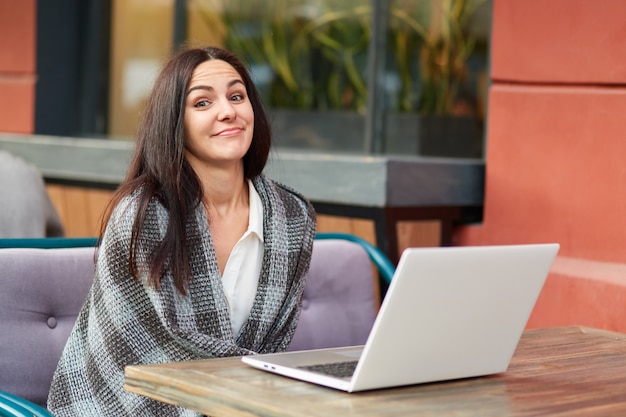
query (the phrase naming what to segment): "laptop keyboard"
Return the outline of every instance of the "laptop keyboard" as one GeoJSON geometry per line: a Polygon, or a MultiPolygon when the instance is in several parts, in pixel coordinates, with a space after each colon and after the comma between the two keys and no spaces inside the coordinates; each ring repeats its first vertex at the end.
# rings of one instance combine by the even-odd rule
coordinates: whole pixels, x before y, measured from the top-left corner
{"type": "Polygon", "coordinates": [[[344,362],[340,362],[302,366],[298,367],[298,368],[310,371],[341,378],[351,377],[352,376],[357,365],[359,361],[346,361],[344,362]]]}

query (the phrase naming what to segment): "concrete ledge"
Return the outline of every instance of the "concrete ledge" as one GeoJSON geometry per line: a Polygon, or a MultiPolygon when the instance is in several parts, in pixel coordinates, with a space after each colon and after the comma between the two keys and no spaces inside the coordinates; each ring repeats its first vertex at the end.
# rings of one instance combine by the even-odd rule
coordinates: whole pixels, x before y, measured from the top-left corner
{"type": "Polygon", "coordinates": [[[126,141],[57,137],[33,135],[22,135],[0,134],[0,149],[10,152],[37,166],[46,179],[68,181],[102,183],[104,185],[118,185],[124,177],[134,145],[134,143],[126,141]]]}
{"type": "MultiPolygon", "coordinates": [[[[473,206],[483,205],[484,164],[483,160],[421,157],[385,156],[311,152],[282,149],[273,149],[266,171],[269,176],[296,189],[315,202],[372,207],[473,206]]],[[[0,148],[21,157],[39,168],[47,180],[97,184],[110,187],[118,184],[124,177],[134,146],[134,142],[119,140],[57,137],[34,135],[0,134],[0,148]]]]}

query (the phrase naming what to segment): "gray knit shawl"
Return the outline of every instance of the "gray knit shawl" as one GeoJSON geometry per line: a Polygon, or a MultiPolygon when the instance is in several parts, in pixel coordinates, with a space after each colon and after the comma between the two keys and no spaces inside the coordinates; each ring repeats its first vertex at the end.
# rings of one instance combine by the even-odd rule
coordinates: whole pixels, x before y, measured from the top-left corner
{"type": "MultiPolygon", "coordinates": [[[[137,196],[130,196],[115,208],[100,246],[93,285],[66,345],[54,376],[47,406],[57,417],[137,416],[197,416],[194,412],[161,403],[123,390],[125,365],[156,363],[279,351],[285,350],[291,341],[299,316],[305,275],[309,267],[315,230],[315,215],[311,205],[300,194],[261,175],[252,181],[263,202],[264,226],[264,254],[257,292],[249,317],[238,335],[233,334],[228,304],[223,288],[205,212],[201,204],[187,225],[187,242],[191,259],[191,278],[186,297],[176,291],[171,273],[164,275],[159,291],[146,285],[145,274],[139,283],[131,278],[128,267],[130,235],[137,208],[137,196]]],[[[141,236],[140,261],[145,261],[150,250],[163,238],[168,221],[167,210],[155,200],[149,204],[141,236]]]]}

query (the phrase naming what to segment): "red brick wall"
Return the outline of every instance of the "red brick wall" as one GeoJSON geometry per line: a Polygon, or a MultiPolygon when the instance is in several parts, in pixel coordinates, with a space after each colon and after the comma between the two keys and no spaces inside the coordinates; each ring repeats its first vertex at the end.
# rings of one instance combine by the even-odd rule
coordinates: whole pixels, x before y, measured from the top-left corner
{"type": "Polygon", "coordinates": [[[0,132],[32,133],[34,129],[34,103],[36,76],[36,0],[0,0],[0,132]]]}
{"type": "Polygon", "coordinates": [[[456,230],[456,244],[471,245],[559,241],[561,249],[529,324],[530,327],[573,324],[580,324],[626,332],[626,217],[626,23],[626,3],[622,0],[494,0],[492,39],[492,85],[489,92],[484,223],[456,230]]]}

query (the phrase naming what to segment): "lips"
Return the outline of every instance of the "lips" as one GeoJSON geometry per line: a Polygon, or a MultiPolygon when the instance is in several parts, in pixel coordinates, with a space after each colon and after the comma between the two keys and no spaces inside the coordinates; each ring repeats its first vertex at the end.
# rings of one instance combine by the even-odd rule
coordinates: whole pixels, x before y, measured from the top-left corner
{"type": "Polygon", "coordinates": [[[213,136],[232,136],[240,134],[244,129],[240,127],[235,127],[226,129],[220,131],[213,136]]]}

